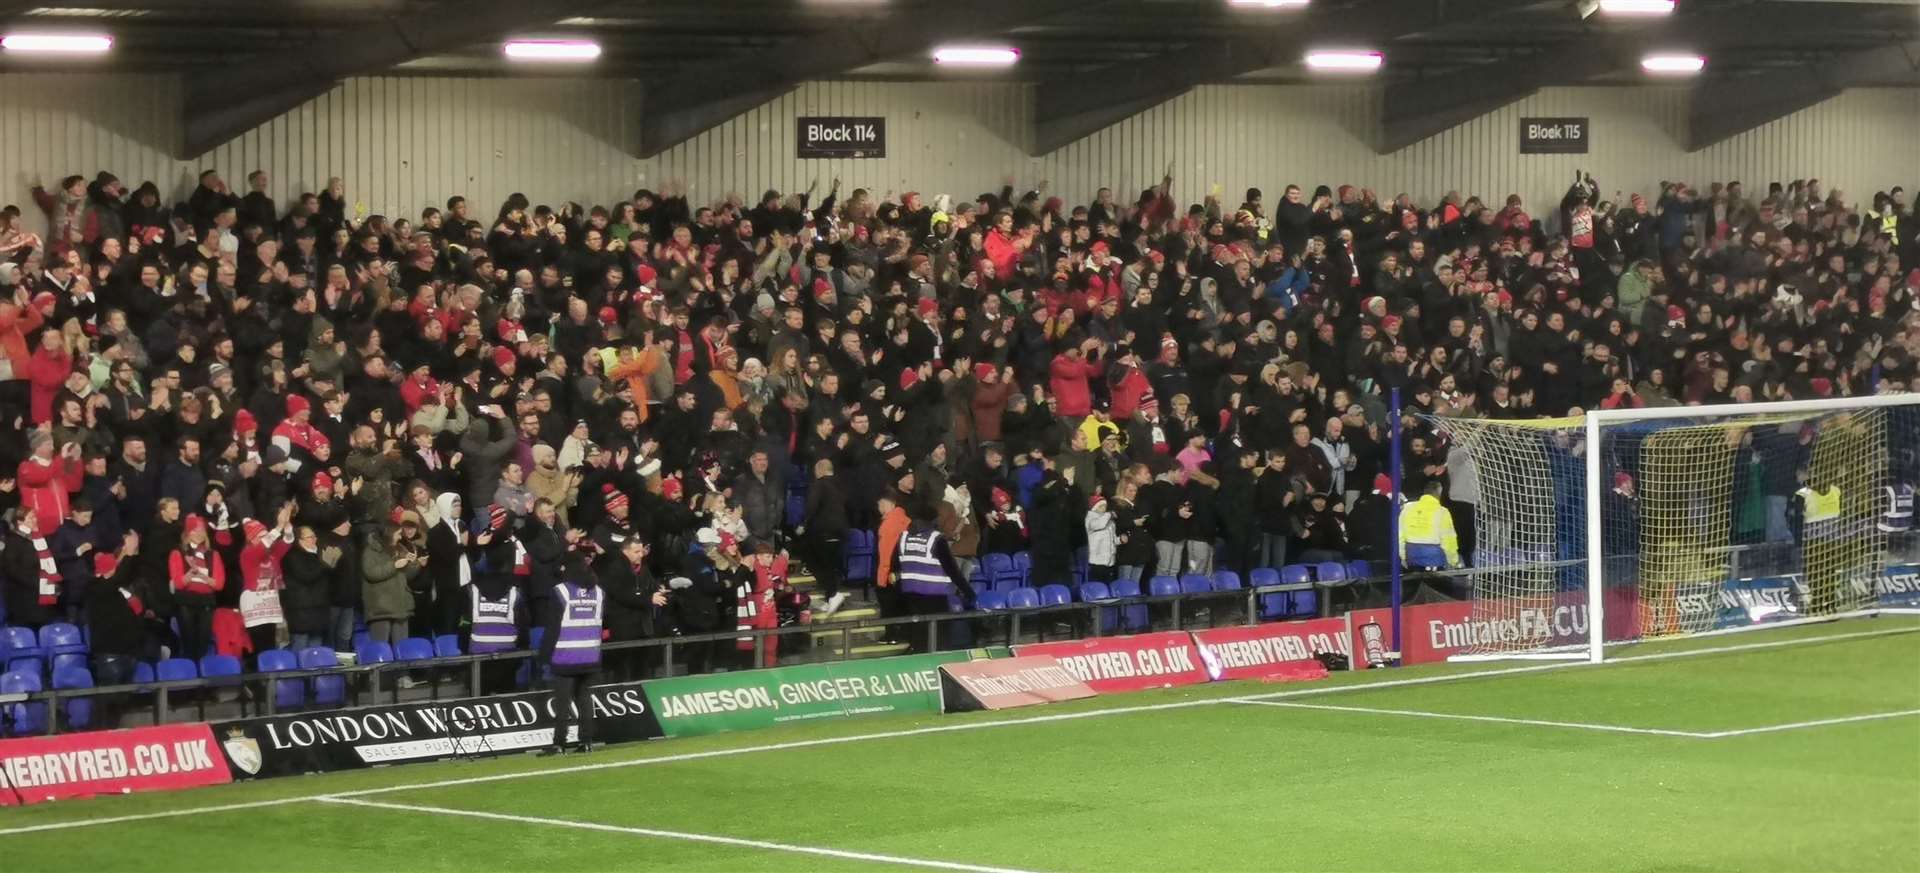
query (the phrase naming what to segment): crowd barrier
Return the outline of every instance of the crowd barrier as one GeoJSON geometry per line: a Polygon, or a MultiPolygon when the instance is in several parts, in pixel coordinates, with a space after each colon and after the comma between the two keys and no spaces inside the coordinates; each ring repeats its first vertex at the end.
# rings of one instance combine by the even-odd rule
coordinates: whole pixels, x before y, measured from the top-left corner
{"type": "MultiPolygon", "coordinates": [[[[1325,676],[1329,666],[1379,666],[1380,627],[1393,620],[1391,610],[1366,609],[1330,617],[1034,642],[862,660],[847,660],[599,685],[591,693],[599,740],[612,743],[758,729],[786,724],[871,715],[997,709],[1191,684],[1240,680],[1304,680],[1325,676]]],[[[480,697],[450,698],[0,741],[0,806],[103,793],[175,789],[223,782],[389,764],[514,753],[551,744],[554,725],[551,697],[541,690],[480,697]]],[[[1474,618],[1472,604],[1465,601],[1403,605],[1404,663],[1434,661],[1495,639],[1532,636],[1544,642],[1585,637],[1585,603],[1572,594],[1496,622],[1474,618]]],[[[1791,576],[1732,580],[1699,608],[1713,610],[1716,627],[1770,622],[1792,617],[1804,601],[1804,585],[1791,576]]],[[[1920,567],[1902,564],[1865,583],[1877,606],[1920,607],[1920,567]]],[[[1176,609],[1177,598],[1145,598],[1135,603],[1085,603],[1091,610],[1158,605],[1176,609]]],[[[990,612],[915,617],[909,624],[977,619],[990,612]]],[[[494,655],[452,659],[475,670],[494,655]]],[[[394,664],[360,668],[373,678],[394,664]]],[[[709,636],[735,641],[737,632],[709,636]]]]}

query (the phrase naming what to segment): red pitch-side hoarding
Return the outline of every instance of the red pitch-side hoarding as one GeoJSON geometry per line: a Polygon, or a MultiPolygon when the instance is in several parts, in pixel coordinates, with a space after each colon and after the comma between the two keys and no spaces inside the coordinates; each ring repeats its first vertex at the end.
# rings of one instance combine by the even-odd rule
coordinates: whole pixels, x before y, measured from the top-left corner
{"type": "Polygon", "coordinates": [[[1162,632],[1149,634],[1016,646],[1013,651],[1018,656],[1045,655],[1054,657],[1064,668],[1100,694],[1134,691],[1206,682],[1209,678],[1190,634],[1185,632],[1162,632]]]}
{"type": "Polygon", "coordinates": [[[1325,669],[1301,671],[1303,666],[1322,667],[1314,655],[1327,652],[1350,653],[1345,620],[1329,618],[1315,620],[1217,628],[1192,632],[1204,662],[1212,668],[1216,680],[1287,678],[1308,678],[1325,675],[1325,669]]]}
{"type": "Polygon", "coordinates": [[[207,724],[196,723],[10,739],[0,742],[0,807],[101,794],[169,790],[225,783],[232,778],[207,724]]]}
{"type": "MultiPolygon", "coordinates": [[[[1481,618],[1475,618],[1471,602],[1457,601],[1402,606],[1403,625],[1401,644],[1402,664],[1437,662],[1472,649],[1504,644],[1517,648],[1537,648],[1585,644],[1588,639],[1588,608],[1586,591],[1571,591],[1532,603],[1520,603],[1485,609],[1481,618]]],[[[1630,591],[1607,591],[1605,608],[1608,639],[1629,636],[1637,617],[1630,591]]],[[[1363,628],[1369,623],[1378,623],[1387,639],[1391,640],[1391,610],[1383,608],[1350,612],[1353,651],[1366,652],[1363,628]]]]}

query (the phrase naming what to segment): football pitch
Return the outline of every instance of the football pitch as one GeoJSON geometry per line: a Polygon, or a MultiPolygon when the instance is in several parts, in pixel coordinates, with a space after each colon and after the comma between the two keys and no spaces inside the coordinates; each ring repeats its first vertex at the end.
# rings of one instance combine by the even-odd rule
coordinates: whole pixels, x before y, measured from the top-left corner
{"type": "Polygon", "coordinates": [[[612,747],[583,756],[454,762],[261,781],[193,791],[72,801],[0,811],[0,868],[9,871],[506,871],[637,870],[754,871],[929,869],[969,871],[1238,870],[1920,870],[1920,620],[1883,617],[1610,650],[1607,665],[1524,662],[1441,665],[1341,674],[1317,683],[1220,683],[1001,713],[871,718],[612,747]]]}

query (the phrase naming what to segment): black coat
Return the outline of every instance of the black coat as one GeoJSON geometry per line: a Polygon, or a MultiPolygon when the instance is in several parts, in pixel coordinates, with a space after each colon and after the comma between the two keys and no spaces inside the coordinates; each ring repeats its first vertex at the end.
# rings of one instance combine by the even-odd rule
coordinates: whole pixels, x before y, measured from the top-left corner
{"type": "Polygon", "coordinates": [[[705,555],[691,554],[682,563],[683,574],[694,583],[690,588],[672,591],[669,604],[680,632],[687,634],[709,633],[733,626],[736,606],[736,579],[726,578],[705,555]]]}
{"type": "Polygon", "coordinates": [[[144,617],[134,613],[119,586],[124,582],[129,582],[134,572],[130,565],[124,565],[111,577],[99,579],[89,588],[85,604],[85,616],[90,635],[90,651],[94,654],[106,654],[140,658],[149,657],[144,617]]]}
{"type": "Polygon", "coordinates": [[[9,624],[39,626],[55,617],[39,601],[39,563],[32,540],[9,528],[0,544],[0,583],[4,584],[4,598],[9,624]]]}
{"type": "Polygon", "coordinates": [[[664,588],[644,565],[636,569],[622,555],[614,554],[602,558],[594,567],[601,586],[607,593],[605,626],[611,631],[611,639],[615,641],[647,639],[656,636],[664,623],[661,608],[654,605],[651,599],[654,593],[664,588]]]}
{"type": "Polygon", "coordinates": [[[290,632],[310,634],[326,633],[329,627],[327,610],[331,604],[331,579],[335,570],[327,566],[317,554],[295,547],[287,551],[282,560],[282,571],[285,578],[285,588],[282,593],[282,604],[290,632]]]}

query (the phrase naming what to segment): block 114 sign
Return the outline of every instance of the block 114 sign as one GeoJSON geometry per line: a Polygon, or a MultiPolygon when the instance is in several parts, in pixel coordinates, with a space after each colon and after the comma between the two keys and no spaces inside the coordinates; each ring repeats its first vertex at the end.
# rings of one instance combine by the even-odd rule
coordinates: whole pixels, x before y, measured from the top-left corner
{"type": "Polygon", "coordinates": [[[797,122],[797,156],[801,158],[884,158],[886,154],[886,119],[882,117],[798,117],[797,122]]]}
{"type": "Polygon", "coordinates": [[[1591,131],[1588,117],[1522,117],[1520,121],[1520,154],[1588,154],[1591,131]]]}

